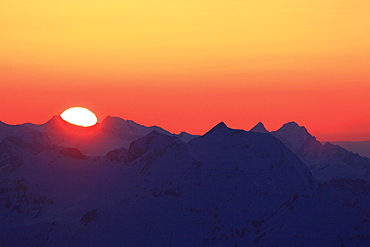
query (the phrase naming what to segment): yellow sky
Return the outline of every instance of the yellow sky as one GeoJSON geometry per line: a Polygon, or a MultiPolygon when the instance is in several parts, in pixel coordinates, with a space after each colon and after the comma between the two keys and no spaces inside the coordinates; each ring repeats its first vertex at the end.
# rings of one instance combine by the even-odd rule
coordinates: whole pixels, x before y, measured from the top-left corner
{"type": "Polygon", "coordinates": [[[331,75],[338,73],[344,76],[351,74],[360,83],[362,78],[370,78],[367,71],[370,59],[370,17],[370,1],[349,1],[316,0],[310,1],[267,0],[257,1],[206,1],[202,0],[174,1],[157,0],[113,1],[49,1],[44,0],[22,1],[2,1],[0,8],[0,55],[0,65],[26,67],[37,70],[84,73],[88,71],[103,75],[113,75],[118,78],[138,74],[168,74],[174,76],[187,76],[205,74],[217,76],[242,75],[252,76],[262,73],[304,73],[313,75],[313,79],[329,80],[331,75]]]}

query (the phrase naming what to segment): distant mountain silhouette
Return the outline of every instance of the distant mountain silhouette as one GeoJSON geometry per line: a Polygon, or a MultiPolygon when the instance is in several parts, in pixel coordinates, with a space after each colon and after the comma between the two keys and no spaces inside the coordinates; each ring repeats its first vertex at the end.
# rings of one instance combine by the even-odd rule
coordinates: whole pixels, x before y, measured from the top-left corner
{"type": "MultiPolygon", "coordinates": [[[[338,145],[352,152],[357,153],[362,156],[366,156],[366,157],[370,158],[370,141],[357,141],[359,142],[351,141],[339,141],[335,142],[329,142],[335,145],[338,145]]],[[[324,143],[326,143],[325,141],[324,143]]]]}
{"type": "Polygon", "coordinates": [[[279,129],[270,133],[281,141],[299,157],[308,167],[315,178],[321,181],[329,181],[333,179],[350,178],[356,179],[359,178],[370,181],[370,159],[366,157],[362,157],[339,146],[328,143],[324,145],[308,132],[306,128],[301,126],[294,122],[286,123],[279,129]]]}
{"type": "Polygon", "coordinates": [[[348,151],[339,146],[333,145],[329,143],[323,145],[303,127],[298,126],[296,123],[288,123],[272,134],[282,141],[286,145],[299,157],[307,164],[314,177],[323,181],[328,181],[332,179],[349,178],[360,178],[370,180],[370,159],[358,155],[348,151]]]}

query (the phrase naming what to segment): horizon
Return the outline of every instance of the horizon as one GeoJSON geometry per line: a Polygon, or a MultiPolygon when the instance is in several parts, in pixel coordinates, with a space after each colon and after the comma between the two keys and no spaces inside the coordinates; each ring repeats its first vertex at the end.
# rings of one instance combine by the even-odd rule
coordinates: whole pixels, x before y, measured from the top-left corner
{"type": "Polygon", "coordinates": [[[250,129],[259,122],[263,122],[268,130],[277,130],[285,123],[293,121],[306,127],[317,139],[325,141],[370,141],[370,81],[369,18],[370,2],[356,0],[349,2],[335,2],[328,0],[301,2],[282,0],[266,0],[255,2],[209,0],[177,2],[167,0],[114,1],[49,1],[35,0],[31,2],[6,1],[0,10],[1,21],[0,60],[0,120],[9,124],[20,124],[28,122],[39,124],[73,106],[83,106],[92,110],[98,117],[111,115],[133,120],[146,126],[156,125],[174,133],[183,131],[194,134],[202,134],[222,120],[234,129],[250,129]]]}
{"type": "MultiPolygon", "coordinates": [[[[201,133],[193,133],[185,131],[174,132],[161,126],[156,124],[152,125],[146,125],[136,121],[133,119],[127,119],[117,116],[111,115],[107,115],[103,118],[98,119],[95,125],[89,126],[77,126],[83,128],[89,128],[103,123],[109,117],[113,118],[117,118],[121,119],[125,121],[131,121],[136,124],[141,125],[147,127],[158,127],[163,129],[173,134],[177,135],[183,132],[193,135],[197,135],[202,136],[208,132],[213,128],[223,122],[228,128],[232,129],[236,129],[245,131],[249,131],[256,126],[261,123],[262,123],[265,128],[269,133],[277,131],[287,124],[291,123],[295,123],[300,127],[304,127],[308,132],[310,134],[315,137],[318,141],[323,142],[366,142],[370,140],[357,141],[345,140],[324,140],[320,139],[305,126],[295,121],[291,121],[281,124],[281,126],[277,128],[272,130],[266,127],[264,123],[260,121],[249,128],[236,128],[229,126],[227,122],[223,121],[220,121],[209,127],[205,132],[201,133]]],[[[18,126],[26,124],[41,125],[46,124],[51,121],[56,117],[60,118],[62,121],[74,126],[76,125],[65,120],[59,115],[56,114],[50,118],[46,121],[41,123],[26,122],[17,124],[12,124],[5,122],[0,119],[0,122],[12,126],[18,126]]]]}

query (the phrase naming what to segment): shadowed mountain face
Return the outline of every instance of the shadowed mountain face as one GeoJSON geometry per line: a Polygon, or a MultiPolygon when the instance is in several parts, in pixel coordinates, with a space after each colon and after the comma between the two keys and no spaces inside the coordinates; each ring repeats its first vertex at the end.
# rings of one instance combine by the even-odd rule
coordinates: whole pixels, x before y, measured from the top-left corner
{"type": "MultiPolygon", "coordinates": [[[[285,145],[271,134],[231,129],[221,122],[204,135],[185,143],[176,136],[157,129],[102,156],[87,156],[74,147],[53,144],[53,140],[45,132],[35,130],[5,137],[0,144],[0,245],[5,246],[306,246],[358,246],[370,244],[369,216],[370,212],[369,200],[370,184],[364,180],[347,178],[334,179],[326,183],[318,183],[312,176],[306,165],[285,145]]],[[[136,123],[131,130],[130,123],[123,123],[128,129],[120,131],[121,119],[116,127],[108,128],[103,132],[116,133],[135,133],[136,123]]],[[[301,130],[297,143],[309,136],[301,130]]],[[[289,128],[283,133],[291,138],[289,128]]],[[[328,152],[335,152],[328,148],[328,152]]]]}
{"type": "Polygon", "coordinates": [[[361,141],[357,142],[345,141],[341,141],[337,142],[329,142],[335,145],[338,145],[352,152],[357,153],[362,156],[366,156],[366,157],[370,158],[370,141],[361,141]]]}
{"type": "MultiPolygon", "coordinates": [[[[316,138],[309,133],[306,128],[299,126],[297,123],[291,122],[284,125],[278,130],[270,133],[281,141],[299,157],[308,167],[315,178],[321,181],[329,181],[333,179],[350,178],[356,179],[358,178],[370,181],[370,159],[366,157],[362,157],[357,154],[350,152],[339,146],[329,143],[323,144],[316,140],[316,138]]],[[[250,131],[258,131],[258,125],[250,131]]]]}

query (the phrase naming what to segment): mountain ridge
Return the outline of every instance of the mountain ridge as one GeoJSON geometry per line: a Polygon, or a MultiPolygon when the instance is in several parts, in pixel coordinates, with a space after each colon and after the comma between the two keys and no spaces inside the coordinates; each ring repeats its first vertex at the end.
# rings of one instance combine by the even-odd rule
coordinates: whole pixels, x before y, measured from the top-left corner
{"type": "MultiPolygon", "coordinates": [[[[145,135],[154,130],[169,135],[180,136],[171,133],[157,126],[152,126],[148,127],[139,124],[131,120],[127,120],[117,117],[108,116],[104,118],[102,122],[90,127],[83,127],[74,125],[64,121],[61,117],[56,115],[45,123],[39,125],[27,123],[23,128],[45,132],[49,137],[53,143],[64,146],[76,148],[82,151],[86,156],[97,155],[103,156],[112,150],[124,147],[127,149],[132,141],[145,135]]],[[[181,135],[181,139],[186,142],[197,136],[185,132],[181,135]]],[[[21,125],[15,128],[21,128],[21,125]]]]}
{"type": "MultiPolygon", "coordinates": [[[[71,147],[57,147],[41,132],[33,129],[0,140],[0,189],[1,193],[0,208],[0,244],[6,246],[52,246],[56,244],[68,246],[199,246],[287,246],[293,244],[297,246],[318,246],[339,245],[354,246],[369,243],[370,225],[368,218],[370,210],[369,201],[370,183],[362,179],[342,178],[321,182],[315,179],[305,163],[281,141],[271,134],[232,129],[221,122],[202,136],[194,138],[187,143],[175,135],[170,135],[153,130],[133,141],[128,146],[112,150],[105,155],[86,157],[71,147]]],[[[329,143],[325,148],[326,152],[337,154],[338,149],[329,143]]]]}
{"type": "Polygon", "coordinates": [[[285,124],[277,130],[269,133],[277,138],[281,141],[299,157],[308,167],[313,174],[315,178],[321,181],[329,181],[333,179],[348,178],[361,178],[370,181],[370,159],[366,157],[362,157],[343,148],[329,143],[323,144],[316,139],[316,137],[312,136],[305,127],[301,126],[294,122],[290,122],[285,124]]]}

